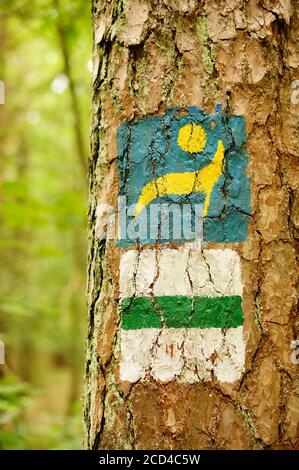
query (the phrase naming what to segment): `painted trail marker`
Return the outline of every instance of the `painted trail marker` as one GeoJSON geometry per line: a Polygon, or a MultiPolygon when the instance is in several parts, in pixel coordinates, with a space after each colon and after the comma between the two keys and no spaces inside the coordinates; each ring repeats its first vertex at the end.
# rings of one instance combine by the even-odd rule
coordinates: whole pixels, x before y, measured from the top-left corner
{"type": "Polygon", "coordinates": [[[120,185],[119,195],[126,198],[127,207],[133,208],[120,222],[120,246],[136,245],[137,240],[140,244],[171,242],[181,243],[190,240],[183,235],[186,218],[183,207],[190,208],[194,218],[197,212],[196,206],[203,206],[204,225],[203,237],[204,241],[227,242],[239,242],[247,239],[247,229],[250,219],[250,183],[246,171],[248,157],[245,149],[246,137],[244,117],[236,116],[227,116],[220,108],[211,116],[196,107],[168,109],[162,116],[151,116],[139,119],[137,122],[127,121],[121,124],[117,132],[118,162],[120,185]],[[161,204],[165,207],[178,206],[182,208],[181,219],[181,237],[175,236],[176,225],[169,227],[169,236],[163,238],[159,225],[160,221],[151,221],[150,211],[161,204]],[[138,237],[132,237],[132,228],[135,224],[138,237]],[[147,225],[147,230],[139,230],[141,225],[147,225]]]}
{"type": "Polygon", "coordinates": [[[222,382],[232,382],[240,378],[245,362],[245,344],[243,338],[242,281],[240,260],[236,251],[226,248],[208,249],[203,247],[206,242],[239,242],[247,239],[247,229],[250,217],[250,184],[246,174],[247,158],[245,149],[246,137],[243,118],[236,116],[229,117],[218,108],[213,115],[204,114],[198,107],[170,109],[161,116],[150,116],[134,122],[125,122],[118,128],[118,156],[120,184],[120,196],[124,197],[130,210],[125,218],[119,221],[121,254],[120,268],[121,361],[120,366],[120,379],[134,382],[149,376],[164,382],[176,379],[183,382],[193,382],[215,378],[222,382]],[[203,222],[202,244],[185,236],[195,224],[198,214],[203,222]],[[175,207],[180,209],[167,218],[168,230],[163,230],[163,211],[175,207]],[[153,208],[159,209],[157,219],[150,218],[153,208]],[[183,210],[189,207],[188,218],[183,210]]]}
{"type": "Polygon", "coordinates": [[[199,251],[197,246],[183,246],[176,249],[163,248],[159,251],[152,249],[145,249],[141,251],[130,250],[122,255],[120,267],[121,311],[122,322],[121,341],[122,359],[120,373],[121,379],[133,382],[150,374],[155,378],[164,381],[168,381],[178,376],[184,381],[192,382],[210,378],[212,371],[219,380],[231,382],[238,378],[243,367],[245,350],[242,334],[243,330],[242,294],[243,290],[239,257],[235,251],[228,249],[199,251]]]}

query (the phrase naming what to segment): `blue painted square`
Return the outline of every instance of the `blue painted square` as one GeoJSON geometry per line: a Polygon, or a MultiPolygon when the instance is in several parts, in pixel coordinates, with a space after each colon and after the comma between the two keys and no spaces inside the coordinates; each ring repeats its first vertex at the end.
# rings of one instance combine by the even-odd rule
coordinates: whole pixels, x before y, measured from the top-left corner
{"type": "MultiPolygon", "coordinates": [[[[230,242],[239,242],[246,239],[251,210],[250,205],[250,182],[246,172],[247,163],[245,122],[242,116],[229,116],[218,107],[213,115],[206,114],[198,107],[172,108],[160,116],[148,116],[135,121],[126,121],[119,126],[117,136],[119,182],[120,210],[120,238],[119,243],[123,246],[139,243],[143,244],[171,242],[182,243],[191,239],[183,233],[187,222],[194,228],[197,214],[205,202],[207,195],[204,191],[198,190],[199,184],[193,186],[194,190],[183,193],[185,177],[191,174],[196,182],[203,174],[202,170],[208,165],[212,176],[220,141],[224,156],[221,162],[221,173],[213,185],[206,214],[203,220],[203,241],[230,242]],[[197,151],[183,149],[179,139],[180,129],[191,124],[191,129],[202,128],[205,135],[205,144],[203,150],[197,151]],[[190,208],[180,216],[181,230],[177,230],[179,223],[172,224],[172,214],[169,220],[169,234],[161,233],[161,220],[160,207],[169,207],[190,208]],[[140,214],[136,216],[136,204],[147,199],[141,194],[153,194],[160,193],[144,206],[140,214]],[[150,210],[158,214],[156,220],[150,217],[150,210]],[[157,181],[162,183],[155,189],[154,185],[157,181]],[[170,184],[174,178],[178,185],[170,184]]],[[[189,149],[195,134],[186,141],[189,149]]],[[[209,185],[209,178],[205,178],[205,184],[209,185]]]]}

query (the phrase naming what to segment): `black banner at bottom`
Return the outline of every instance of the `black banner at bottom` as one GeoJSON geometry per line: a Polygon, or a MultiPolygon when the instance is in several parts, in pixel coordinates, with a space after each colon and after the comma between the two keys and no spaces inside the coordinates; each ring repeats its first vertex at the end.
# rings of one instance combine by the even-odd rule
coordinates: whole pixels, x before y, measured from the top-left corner
{"type": "Polygon", "coordinates": [[[176,466],[183,467],[187,465],[196,468],[209,468],[213,465],[217,465],[221,467],[228,464],[231,468],[235,466],[252,466],[258,464],[270,466],[281,466],[285,469],[287,465],[298,466],[298,458],[299,454],[295,451],[283,451],[279,450],[263,451],[223,451],[219,450],[213,451],[160,451],[156,450],[152,451],[106,451],[102,450],[96,451],[33,451],[2,451],[0,454],[0,461],[1,469],[5,469],[5,465],[16,465],[16,468],[23,468],[27,464],[34,468],[36,463],[39,467],[44,464],[48,466],[55,465],[80,466],[86,468],[99,468],[104,467],[130,469],[152,466],[176,466]]]}

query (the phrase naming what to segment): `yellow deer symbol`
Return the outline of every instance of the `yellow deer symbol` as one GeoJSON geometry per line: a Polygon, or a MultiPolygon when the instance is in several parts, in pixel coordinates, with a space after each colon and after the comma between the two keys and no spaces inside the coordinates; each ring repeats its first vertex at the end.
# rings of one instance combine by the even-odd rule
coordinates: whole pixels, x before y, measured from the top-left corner
{"type": "MultiPolygon", "coordinates": [[[[135,210],[135,217],[139,216],[143,209],[155,199],[161,197],[168,195],[184,195],[196,192],[200,192],[205,194],[205,200],[203,210],[203,216],[207,216],[212,191],[214,186],[220,178],[223,170],[224,146],[222,141],[218,139],[217,149],[212,161],[205,167],[198,171],[194,172],[172,173],[164,175],[146,184],[143,188],[135,210]]],[[[189,124],[180,129],[178,140],[179,146],[190,153],[202,151],[205,146],[206,140],[206,135],[204,129],[200,126],[189,124]]]]}

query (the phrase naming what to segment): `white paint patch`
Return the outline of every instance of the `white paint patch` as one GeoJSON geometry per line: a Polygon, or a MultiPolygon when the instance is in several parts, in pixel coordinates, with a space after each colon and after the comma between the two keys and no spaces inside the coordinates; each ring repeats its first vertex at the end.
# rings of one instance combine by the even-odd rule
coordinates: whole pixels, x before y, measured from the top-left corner
{"type": "Polygon", "coordinates": [[[150,366],[151,374],[156,380],[160,380],[163,382],[168,382],[172,380],[177,376],[179,376],[184,364],[183,353],[183,347],[185,331],[182,329],[165,328],[160,330],[157,342],[152,352],[152,360],[150,366]]]}
{"type": "Polygon", "coordinates": [[[126,380],[130,382],[134,382],[145,378],[147,370],[151,360],[151,351],[156,341],[160,331],[159,329],[147,328],[148,329],[132,330],[121,330],[121,352],[120,375],[120,380],[126,380]]]}
{"type": "Polygon", "coordinates": [[[215,249],[212,249],[202,252],[209,267],[213,285],[219,295],[237,295],[242,296],[243,290],[243,286],[241,280],[241,269],[239,256],[236,251],[228,249],[221,250],[215,249]]]}
{"type": "Polygon", "coordinates": [[[158,275],[153,288],[154,294],[155,296],[172,295],[183,295],[192,296],[192,290],[187,270],[188,266],[189,250],[185,248],[176,250],[174,249],[165,248],[158,252],[157,255],[158,275]]]}
{"type": "Polygon", "coordinates": [[[181,382],[190,383],[206,380],[210,380],[214,377],[221,382],[233,382],[239,379],[244,368],[245,354],[245,344],[243,338],[243,327],[224,330],[215,328],[201,329],[197,328],[183,329],[165,328],[161,330],[157,329],[121,330],[121,349],[120,380],[134,382],[145,379],[150,376],[164,383],[176,379],[181,382]]]}
{"type": "MultiPolygon", "coordinates": [[[[217,328],[187,328],[177,329],[173,328],[128,330],[121,330],[121,353],[120,378],[132,383],[150,376],[162,382],[168,382],[175,379],[187,383],[216,379],[222,382],[233,382],[239,379],[243,370],[245,359],[245,343],[243,337],[243,327],[224,330],[217,328]]],[[[121,299],[129,297],[161,296],[168,295],[206,296],[213,297],[238,295],[242,296],[243,290],[240,261],[238,253],[230,249],[200,249],[199,245],[191,243],[177,249],[164,248],[158,249],[129,250],[122,255],[120,263],[120,291],[121,299]]]]}
{"type": "Polygon", "coordinates": [[[214,249],[198,251],[193,245],[187,245],[177,249],[163,248],[161,250],[145,249],[140,252],[131,249],[122,255],[120,263],[120,288],[121,298],[150,296],[153,291],[155,296],[171,295],[204,296],[214,297],[228,295],[237,295],[242,296],[243,288],[241,278],[240,260],[237,252],[230,249],[214,249]]]}

